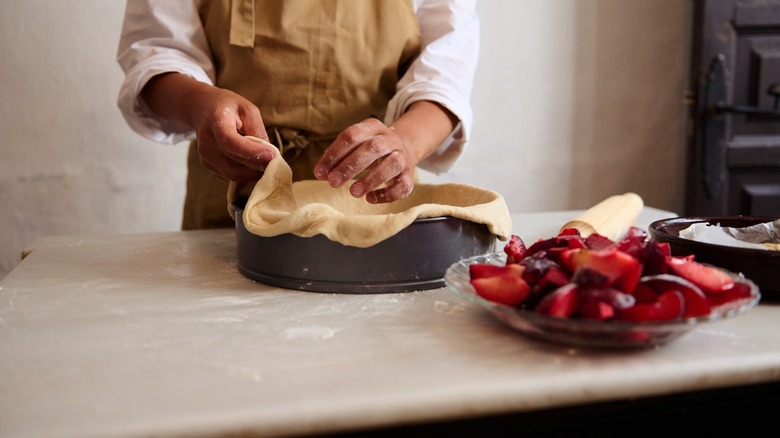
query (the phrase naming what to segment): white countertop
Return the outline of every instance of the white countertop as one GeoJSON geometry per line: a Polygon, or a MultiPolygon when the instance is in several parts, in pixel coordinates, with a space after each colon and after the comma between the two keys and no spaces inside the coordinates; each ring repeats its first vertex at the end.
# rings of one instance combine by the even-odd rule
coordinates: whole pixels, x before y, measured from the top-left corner
{"type": "MultiPolygon", "coordinates": [[[[444,288],[419,292],[371,295],[341,295],[283,290],[254,282],[240,275],[235,268],[235,238],[232,230],[121,235],[45,237],[37,240],[24,260],[0,282],[0,436],[94,437],[238,434],[244,432],[272,435],[321,433],[532,410],[780,380],[780,307],[764,303],[736,318],[704,325],[662,348],[639,351],[594,351],[566,348],[531,340],[507,328],[486,312],[444,288]]],[[[514,229],[527,243],[556,234],[558,227],[579,212],[513,214],[514,229]]],[[[636,224],[644,228],[653,220],[674,215],[647,207],[636,224]]]]}

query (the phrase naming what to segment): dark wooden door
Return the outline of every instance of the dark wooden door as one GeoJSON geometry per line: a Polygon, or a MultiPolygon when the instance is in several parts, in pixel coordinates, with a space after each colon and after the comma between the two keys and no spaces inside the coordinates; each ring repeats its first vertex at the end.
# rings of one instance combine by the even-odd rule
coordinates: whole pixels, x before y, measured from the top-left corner
{"type": "Polygon", "coordinates": [[[686,215],[755,215],[780,216],[780,71],[780,0],[694,0],[694,13],[691,88],[691,124],[688,149],[686,201],[686,215]]]}

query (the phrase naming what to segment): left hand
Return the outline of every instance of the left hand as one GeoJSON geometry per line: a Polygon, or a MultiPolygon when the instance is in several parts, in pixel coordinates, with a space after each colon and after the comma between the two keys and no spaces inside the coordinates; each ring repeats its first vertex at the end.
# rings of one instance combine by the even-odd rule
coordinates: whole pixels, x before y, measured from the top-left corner
{"type": "Polygon", "coordinates": [[[391,202],[404,198],[412,192],[414,185],[414,169],[420,158],[410,142],[401,137],[397,132],[376,119],[371,118],[351,126],[344,130],[326,151],[314,169],[315,176],[319,179],[328,181],[332,187],[339,187],[361,173],[365,172],[358,180],[351,185],[349,190],[353,197],[366,197],[367,202],[375,204],[391,202]]]}

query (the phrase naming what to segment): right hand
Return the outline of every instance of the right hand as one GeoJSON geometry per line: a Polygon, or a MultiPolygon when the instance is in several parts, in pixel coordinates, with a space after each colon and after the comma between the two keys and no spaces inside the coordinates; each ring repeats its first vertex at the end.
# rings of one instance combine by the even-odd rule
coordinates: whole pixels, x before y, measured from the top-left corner
{"type": "Polygon", "coordinates": [[[245,137],[252,136],[268,141],[268,137],[259,109],[248,100],[229,90],[205,84],[179,73],[169,73],[154,77],[143,90],[143,98],[161,115],[188,125],[197,134],[199,158],[205,168],[232,181],[243,182],[258,181],[269,163],[277,153],[277,149],[245,137]]]}
{"type": "Polygon", "coordinates": [[[191,125],[197,134],[199,158],[204,167],[232,181],[247,182],[260,180],[268,163],[275,157],[276,149],[244,137],[253,136],[267,141],[268,137],[258,108],[246,99],[231,91],[215,87],[209,89],[197,94],[191,107],[191,125]]]}

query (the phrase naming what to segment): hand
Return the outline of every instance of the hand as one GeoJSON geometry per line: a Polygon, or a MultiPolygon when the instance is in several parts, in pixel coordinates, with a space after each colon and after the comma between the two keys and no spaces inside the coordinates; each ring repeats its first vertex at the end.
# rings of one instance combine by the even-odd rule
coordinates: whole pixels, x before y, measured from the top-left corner
{"type": "Polygon", "coordinates": [[[201,83],[187,76],[175,72],[158,76],[152,79],[143,90],[143,97],[152,108],[163,116],[184,124],[195,131],[198,139],[198,151],[201,162],[206,168],[232,181],[249,182],[260,179],[268,163],[275,155],[276,149],[244,137],[253,136],[266,140],[268,139],[259,109],[246,99],[231,91],[201,83]]]}
{"type": "Polygon", "coordinates": [[[314,169],[315,176],[319,179],[328,181],[332,187],[339,187],[359,174],[365,172],[358,180],[351,185],[349,191],[355,197],[365,196],[368,203],[381,203],[392,202],[403,198],[410,194],[414,186],[414,168],[420,159],[411,144],[402,138],[395,131],[376,119],[367,119],[344,130],[327,150],[314,169]]]}
{"type": "Polygon", "coordinates": [[[192,126],[198,137],[198,151],[201,162],[206,168],[233,181],[255,181],[260,179],[268,163],[275,155],[275,148],[259,143],[243,136],[248,135],[268,140],[259,109],[246,99],[228,90],[212,87],[211,89],[201,93],[195,99],[196,104],[192,106],[192,126]]]}

